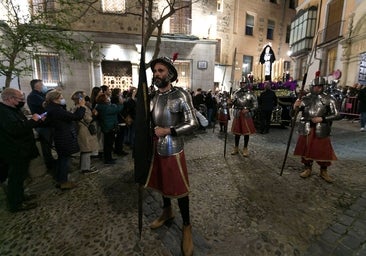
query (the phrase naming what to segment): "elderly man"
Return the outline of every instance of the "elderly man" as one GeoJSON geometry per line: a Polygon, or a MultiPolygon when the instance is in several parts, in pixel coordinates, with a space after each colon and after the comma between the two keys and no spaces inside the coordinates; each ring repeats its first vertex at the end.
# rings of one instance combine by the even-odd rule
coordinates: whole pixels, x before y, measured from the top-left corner
{"type": "Polygon", "coordinates": [[[189,93],[177,87],[173,87],[171,83],[177,80],[177,71],[170,59],[165,57],[152,60],[151,67],[153,74],[153,83],[159,89],[150,103],[155,139],[155,152],[152,165],[147,179],[146,186],[158,191],[163,195],[163,212],[161,216],[152,222],[150,228],[155,229],[161,227],[165,222],[174,218],[174,216],[171,205],[171,198],[177,198],[183,222],[183,237],[182,245],[183,255],[187,256],[193,254],[193,244],[190,219],[189,206],[189,185],[188,174],[183,147],[183,140],[182,135],[192,132],[198,125],[191,97],[189,93]]]}
{"type": "Polygon", "coordinates": [[[38,156],[38,152],[33,133],[33,128],[37,126],[42,118],[40,115],[34,113],[29,121],[21,110],[25,103],[25,99],[23,93],[19,90],[11,88],[7,88],[1,94],[2,102],[0,104],[0,154],[5,162],[8,166],[8,178],[7,195],[8,207],[11,212],[15,212],[35,208],[37,204],[26,200],[30,199],[24,195],[23,183],[28,174],[28,172],[30,161],[38,156]]]}

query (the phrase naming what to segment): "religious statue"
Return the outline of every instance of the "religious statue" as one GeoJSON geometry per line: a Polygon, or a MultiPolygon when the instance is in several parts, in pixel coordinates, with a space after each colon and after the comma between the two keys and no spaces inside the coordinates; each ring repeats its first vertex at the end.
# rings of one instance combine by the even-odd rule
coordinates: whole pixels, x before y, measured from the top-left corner
{"type": "Polygon", "coordinates": [[[261,54],[260,59],[260,63],[265,66],[264,67],[265,81],[271,81],[272,69],[272,64],[275,60],[276,59],[273,51],[270,45],[269,44],[265,46],[265,47],[261,54]]]}

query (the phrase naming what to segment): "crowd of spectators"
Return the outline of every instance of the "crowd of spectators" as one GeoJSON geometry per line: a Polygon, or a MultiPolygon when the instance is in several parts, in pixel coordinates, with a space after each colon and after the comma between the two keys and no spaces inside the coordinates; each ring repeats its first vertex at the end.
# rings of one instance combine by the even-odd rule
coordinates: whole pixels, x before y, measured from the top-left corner
{"type": "Polygon", "coordinates": [[[26,97],[20,89],[7,88],[1,93],[0,112],[3,120],[9,120],[6,122],[2,122],[0,127],[1,153],[0,163],[1,167],[0,172],[1,183],[7,196],[8,209],[13,212],[21,211],[34,208],[38,205],[33,201],[37,196],[24,193],[23,184],[29,175],[29,162],[41,153],[44,164],[54,181],[56,189],[67,190],[75,188],[78,184],[68,179],[71,168],[72,159],[79,159],[79,169],[82,174],[91,174],[99,171],[92,163],[92,158],[102,162],[107,165],[114,165],[118,157],[123,157],[129,154],[126,147],[132,147],[134,142],[135,94],[135,88],[123,92],[119,89],[106,86],[94,87],[90,93],[82,90],[77,90],[71,95],[70,99],[64,98],[61,90],[55,89],[48,90],[43,84],[42,80],[35,79],[30,82],[32,92],[26,97]],[[41,149],[39,153],[35,138],[39,141],[41,149]],[[29,110],[23,106],[27,103],[29,110]]]}

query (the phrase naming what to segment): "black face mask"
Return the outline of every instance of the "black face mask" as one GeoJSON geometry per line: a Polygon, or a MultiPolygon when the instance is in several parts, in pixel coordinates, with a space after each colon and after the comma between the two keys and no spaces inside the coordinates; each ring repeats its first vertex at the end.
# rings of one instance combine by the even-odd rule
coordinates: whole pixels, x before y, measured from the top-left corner
{"type": "Polygon", "coordinates": [[[19,103],[15,106],[17,109],[21,109],[23,106],[24,108],[25,102],[21,101],[22,102],[17,102],[19,103]]]}

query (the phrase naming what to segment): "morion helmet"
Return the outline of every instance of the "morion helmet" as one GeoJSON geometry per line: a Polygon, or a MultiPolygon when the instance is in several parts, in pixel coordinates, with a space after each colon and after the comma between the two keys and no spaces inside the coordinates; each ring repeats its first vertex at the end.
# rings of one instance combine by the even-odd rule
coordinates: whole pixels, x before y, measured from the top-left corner
{"type": "Polygon", "coordinates": [[[168,68],[169,72],[169,78],[170,82],[173,82],[177,80],[178,74],[176,69],[173,64],[173,62],[170,58],[163,56],[165,57],[160,57],[152,61],[150,66],[151,66],[152,71],[157,63],[160,63],[164,65],[168,68]]]}

